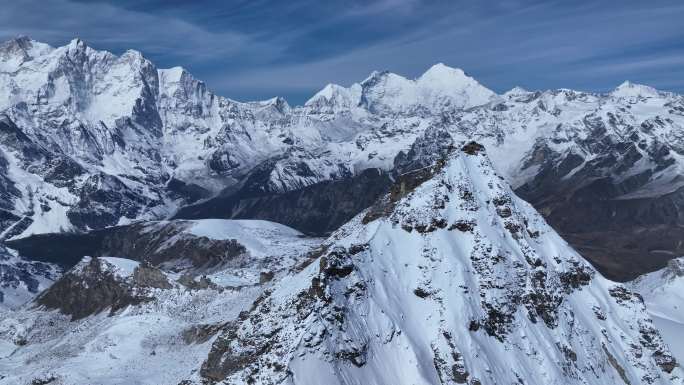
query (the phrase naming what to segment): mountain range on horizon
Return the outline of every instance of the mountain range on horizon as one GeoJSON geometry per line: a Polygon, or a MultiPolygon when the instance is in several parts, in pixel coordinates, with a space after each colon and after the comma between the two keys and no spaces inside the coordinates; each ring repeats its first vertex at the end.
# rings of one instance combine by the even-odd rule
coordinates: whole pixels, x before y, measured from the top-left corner
{"type": "Polygon", "coordinates": [[[92,48],[78,38],[59,48],[21,37],[0,44],[0,384],[116,384],[125,374],[141,384],[435,384],[666,384],[682,382],[680,344],[673,337],[683,329],[670,298],[679,286],[684,218],[679,209],[684,201],[684,96],[625,81],[610,92],[596,93],[566,89],[530,91],[518,87],[498,95],[459,69],[438,63],[413,80],[390,72],[375,72],[348,87],[329,84],[300,106],[290,106],[283,97],[245,103],[217,95],[183,68],[159,69],[136,50],[117,55],[92,48]]]}

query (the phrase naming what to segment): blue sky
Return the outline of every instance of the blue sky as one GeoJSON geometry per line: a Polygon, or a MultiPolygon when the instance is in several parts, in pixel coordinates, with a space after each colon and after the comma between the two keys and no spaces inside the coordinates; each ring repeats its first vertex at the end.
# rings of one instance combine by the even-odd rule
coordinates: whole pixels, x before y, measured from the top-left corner
{"type": "Polygon", "coordinates": [[[363,80],[372,70],[387,70],[415,78],[436,62],[462,68],[492,90],[502,92],[517,85],[530,89],[565,88],[599,91],[612,89],[626,79],[677,92],[684,92],[684,2],[680,0],[621,1],[603,0],[546,1],[526,0],[490,1],[353,0],[337,1],[293,0],[289,1],[241,0],[182,1],[178,0],[17,0],[4,3],[0,18],[0,39],[4,40],[21,34],[58,46],[78,36],[94,48],[110,50],[118,54],[129,48],[138,49],[161,68],[182,65],[219,94],[241,100],[263,99],[277,95],[286,97],[292,104],[300,104],[327,83],[349,84],[363,80]]]}

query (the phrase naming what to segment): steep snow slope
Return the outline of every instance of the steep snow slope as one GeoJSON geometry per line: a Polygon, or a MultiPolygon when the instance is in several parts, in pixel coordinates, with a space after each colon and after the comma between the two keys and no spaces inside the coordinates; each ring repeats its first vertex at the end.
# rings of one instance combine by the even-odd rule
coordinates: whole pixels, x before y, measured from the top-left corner
{"type": "Polygon", "coordinates": [[[460,384],[668,384],[681,380],[681,374],[638,297],[623,286],[604,279],[562,240],[530,205],[517,198],[493,168],[479,143],[468,143],[432,166],[401,175],[386,198],[338,230],[324,245],[324,251],[297,275],[285,277],[244,315],[225,326],[199,373],[206,380],[228,384],[460,384]]]}
{"type": "Polygon", "coordinates": [[[641,276],[632,282],[632,289],[642,295],[648,311],[664,338],[670,346],[673,354],[680,362],[684,362],[684,344],[682,340],[684,333],[684,258],[679,258],[670,261],[667,267],[661,270],[641,276]]]}
{"type": "MultiPolygon", "coordinates": [[[[302,238],[297,231],[277,224],[263,221],[197,221],[178,224],[182,231],[205,239],[222,240],[236,239],[246,246],[243,264],[212,269],[206,274],[194,269],[172,271],[143,262],[117,257],[85,258],[36,299],[32,307],[25,307],[16,311],[0,313],[0,384],[31,384],[52,379],[51,383],[70,385],[84,384],[111,385],[123,383],[141,385],[177,384],[197,371],[210,349],[216,333],[224,323],[233,319],[250,306],[273,281],[278,281],[320,244],[320,239],[302,238]]],[[[178,242],[177,233],[168,238],[169,243],[178,242]]],[[[147,229],[155,230],[152,223],[147,229]]]]}

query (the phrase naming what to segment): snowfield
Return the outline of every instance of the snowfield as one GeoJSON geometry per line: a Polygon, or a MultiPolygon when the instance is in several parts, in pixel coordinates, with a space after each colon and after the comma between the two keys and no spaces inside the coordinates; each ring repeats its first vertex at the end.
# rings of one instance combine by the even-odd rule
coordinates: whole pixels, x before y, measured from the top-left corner
{"type": "Polygon", "coordinates": [[[671,261],[666,268],[640,277],[632,282],[632,289],[642,295],[648,311],[657,327],[670,347],[673,354],[679,362],[684,362],[684,342],[682,338],[684,334],[684,258],[679,258],[671,261]]]}

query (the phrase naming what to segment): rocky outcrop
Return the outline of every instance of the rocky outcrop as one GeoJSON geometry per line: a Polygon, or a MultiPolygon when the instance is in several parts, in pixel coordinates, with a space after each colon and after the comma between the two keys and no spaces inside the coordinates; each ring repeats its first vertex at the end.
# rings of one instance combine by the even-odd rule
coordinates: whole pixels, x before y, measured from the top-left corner
{"type": "MultiPolygon", "coordinates": [[[[35,303],[46,308],[58,310],[62,313],[71,316],[71,320],[77,320],[109,309],[110,315],[131,305],[136,305],[150,300],[153,298],[138,288],[159,286],[160,279],[153,273],[140,271],[132,278],[126,275],[121,275],[116,265],[109,261],[98,258],[88,258],[65,274],[49,288],[36,298],[35,303]]],[[[135,270],[140,269],[136,265],[135,270]]]]}

